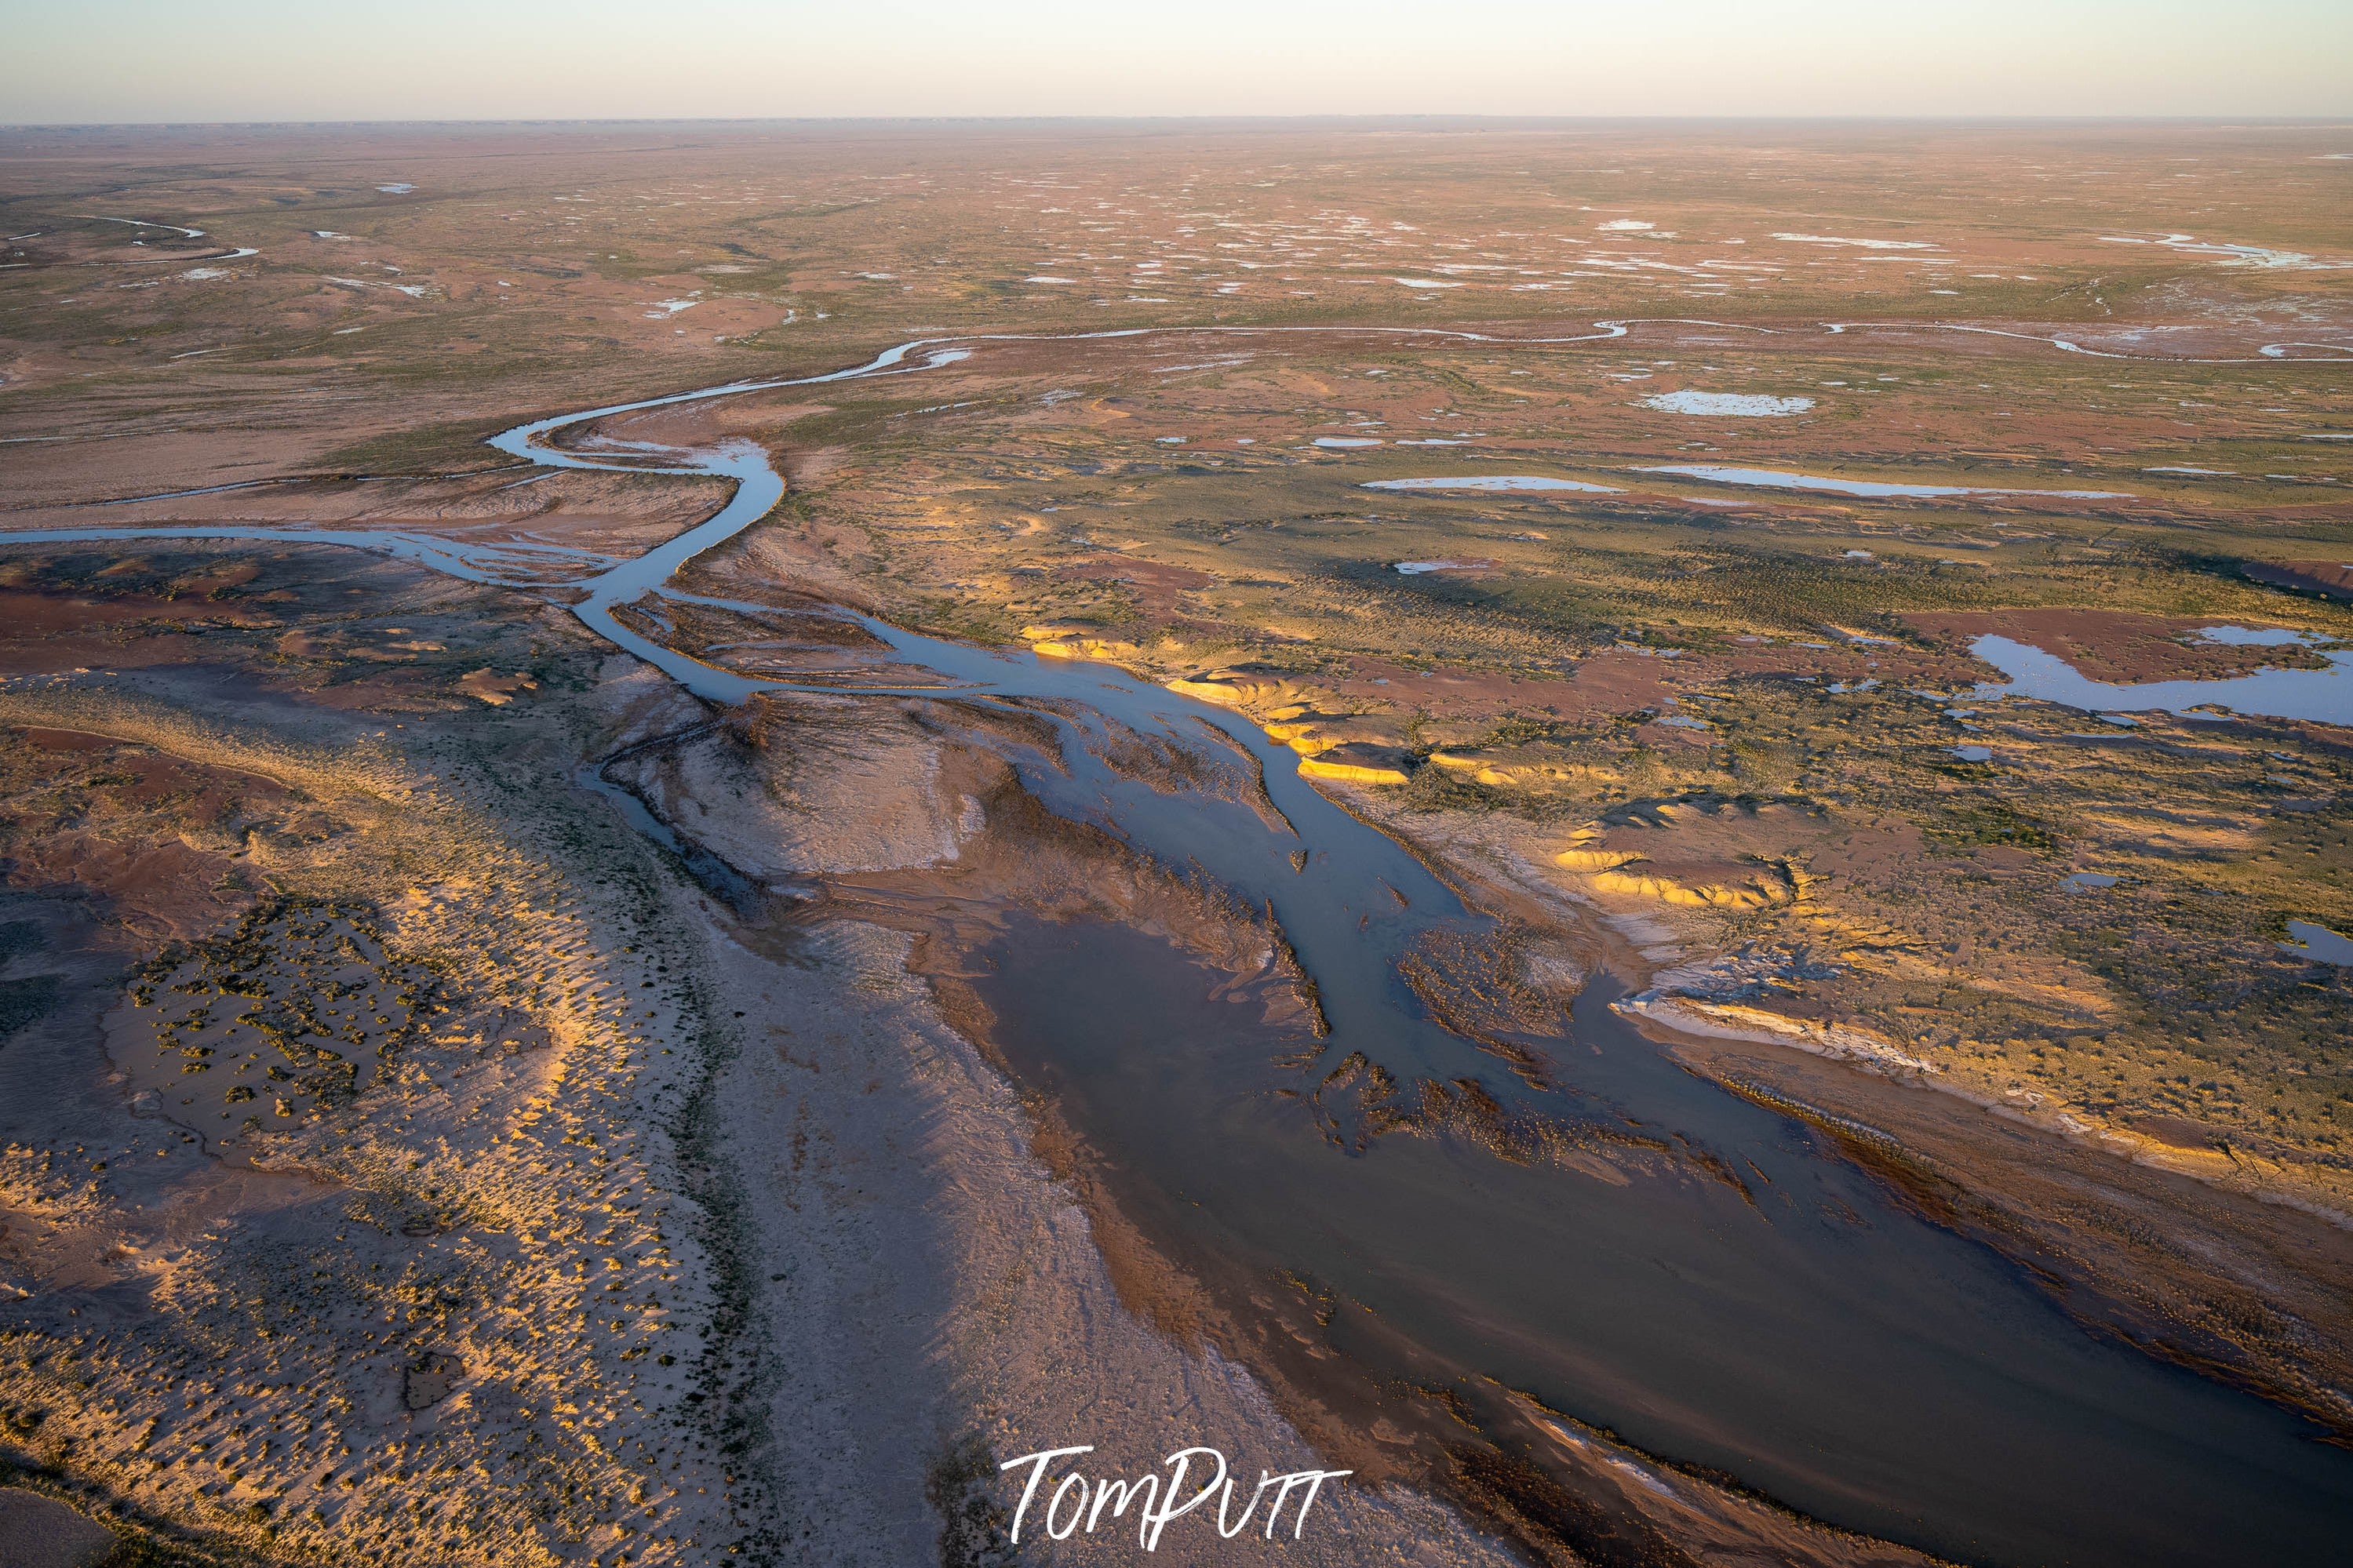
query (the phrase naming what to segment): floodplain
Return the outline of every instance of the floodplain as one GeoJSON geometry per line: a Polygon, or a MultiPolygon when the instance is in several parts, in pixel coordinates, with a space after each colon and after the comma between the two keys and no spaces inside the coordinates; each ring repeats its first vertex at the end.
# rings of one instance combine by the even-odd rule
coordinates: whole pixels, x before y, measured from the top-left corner
{"type": "Polygon", "coordinates": [[[6,1479],[72,1503],[165,1561],[358,1560],[395,1541],[435,1562],[1006,1561],[993,1462],[1085,1415],[1125,1464],[1194,1440],[1359,1469],[1315,1554],[1460,1562],[2200,1562],[2255,1517],[2288,1561],[2343,1525],[2353,1378],[2348,708],[2353,226],[2327,127],[616,127],[7,132],[0,144],[0,528],[5,825],[6,1479]],[[782,499],[633,574],[771,475],[782,499]]]}

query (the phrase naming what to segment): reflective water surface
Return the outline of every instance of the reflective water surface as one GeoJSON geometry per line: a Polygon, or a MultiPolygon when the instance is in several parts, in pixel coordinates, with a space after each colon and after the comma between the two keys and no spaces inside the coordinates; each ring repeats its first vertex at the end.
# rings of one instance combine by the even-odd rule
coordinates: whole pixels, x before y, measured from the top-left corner
{"type": "MultiPolygon", "coordinates": [[[[2211,706],[2246,714],[2353,725],[2353,648],[2321,648],[2328,666],[2323,668],[2274,668],[2232,678],[2122,684],[2105,683],[2084,677],[2064,659],[2035,647],[1990,634],[1971,642],[1971,654],[2000,669],[2009,679],[2008,686],[1982,685],[1976,689],[1977,697],[2019,696],[2040,699],[2090,711],[2160,710],[2179,714],[2211,706]]],[[[2251,636],[2214,638],[2263,645],[2277,639],[2251,636]]]]}

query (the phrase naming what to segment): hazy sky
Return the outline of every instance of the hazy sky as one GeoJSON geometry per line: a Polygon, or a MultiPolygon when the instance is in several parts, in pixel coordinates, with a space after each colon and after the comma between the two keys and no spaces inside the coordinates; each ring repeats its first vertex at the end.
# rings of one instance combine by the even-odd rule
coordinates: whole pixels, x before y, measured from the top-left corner
{"type": "Polygon", "coordinates": [[[1517,114],[2038,114],[2353,115],[2353,0],[1202,0],[1147,6],[1105,0],[406,0],[366,6],[343,0],[0,0],[0,123],[153,121],[1431,112],[1517,114]]]}

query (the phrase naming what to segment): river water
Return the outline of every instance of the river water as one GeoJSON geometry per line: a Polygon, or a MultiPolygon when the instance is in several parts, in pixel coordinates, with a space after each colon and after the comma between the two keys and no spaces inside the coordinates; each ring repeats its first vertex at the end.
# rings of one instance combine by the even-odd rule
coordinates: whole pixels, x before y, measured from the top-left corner
{"type": "MultiPolygon", "coordinates": [[[[1016,1071],[1060,1095],[1068,1117],[1120,1168],[1127,1199],[1192,1249],[1314,1279],[1470,1376],[1489,1376],[1664,1458],[1712,1467],[1821,1520],[1973,1563],[2149,1565],[2341,1561],[2353,1522],[2353,1458],[2300,1417],[2086,1331],[2002,1258],[1917,1216],[1808,1127],[1681,1069],[1609,1009],[1618,983],[1599,976],[1563,1026],[1516,1040],[1545,1060],[1529,1075],[1434,1022],[1398,968],[1415,942],[1482,924],[1411,852],[1324,798],[1297,773],[1295,755],[1244,720],[1110,668],[945,643],[847,612],[892,650],[869,689],[1044,703],[1062,731],[1060,755],[1021,762],[1025,782],[1051,806],[1271,911],[1318,989],[1331,1030],[1314,1063],[1280,1068],[1181,953],[1129,930],[1083,924],[1029,929],[998,947],[986,991],[1016,1071]],[[1407,1082],[1474,1080],[1508,1110],[1644,1142],[1645,1159],[1584,1171],[1509,1162],[1466,1138],[1402,1136],[1335,1143],[1297,1097],[1353,1051],[1407,1082]],[[1112,726],[1214,751],[1208,726],[1257,759],[1282,824],[1211,793],[1166,794],[1103,761],[1112,726]]],[[[919,342],[830,376],[732,385],[534,421],[494,438],[499,449],[536,464],[727,477],[738,487],[718,514],[633,562],[562,560],[384,531],[215,528],[50,530],[6,536],[24,542],[193,538],[339,543],[400,555],[477,581],[527,586],[535,569],[585,595],[574,610],[595,633],[719,703],[791,686],[705,665],[632,632],[612,612],[667,586],[680,566],[765,515],[785,489],[762,450],[744,443],[702,451],[550,437],[605,417],[759,389],[918,371],[966,351],[919,342]]]]}

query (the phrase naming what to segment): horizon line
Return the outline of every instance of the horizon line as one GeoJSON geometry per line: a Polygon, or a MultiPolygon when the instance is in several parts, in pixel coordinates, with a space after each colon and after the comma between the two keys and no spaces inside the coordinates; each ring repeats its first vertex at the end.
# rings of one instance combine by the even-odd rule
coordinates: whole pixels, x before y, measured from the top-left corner
{"type": "Polygon", "coordinates": [[[2052,113],[1835,114],[1504,114],[1404,110],[1353,112],[1163,114],[1031,114],[762,116],[579,116],[510,118],[408,118],[0,121],[0,132],[176,130],[310,130],[399,128],[525,128],[618,126],[725,127],[729,126],[1174,125],[1438,124],[1514,128],[1662,124],[2091,126],[2114,125],[2249,126],[2353,130],[2353,112],[2336,115],[2200,114],[2154,112],[2070,115],[2052,113]]]}

